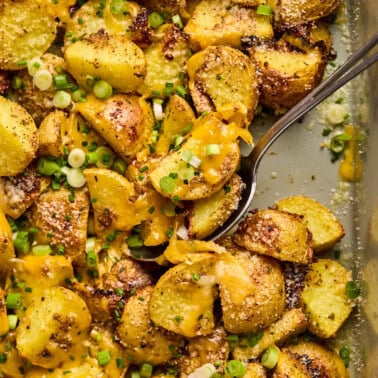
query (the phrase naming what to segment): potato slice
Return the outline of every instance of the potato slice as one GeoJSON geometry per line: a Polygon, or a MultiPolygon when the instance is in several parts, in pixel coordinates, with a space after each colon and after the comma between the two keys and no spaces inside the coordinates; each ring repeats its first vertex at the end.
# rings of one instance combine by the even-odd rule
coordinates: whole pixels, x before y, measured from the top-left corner
{"type": "Polygon", "coordinates": [[[12,232],[11,228],[2,210],[0,210],[0,275],[7,272],[10,267],[10,260],[15,257],[14,246],[13,248],[12,232]]]}
{"type": "Polygon", "coordinates": [[[325,67],[325,60],[322,52],[318,49],[313,49],[307,52],[296,50],[287,45],[279,44],[261,44],[251,49],[251,54],[256,64],[259,76],[260,88],[260,102],[264,105],[278,111],[283,108],[289,108],[293,106],[303,98],[308,93],[319,84],[323,75],[325,67]]]}
{"type": "Polygon", "coordinates": [[[305,366],[301,364],[295,356],[285,349],[280,352],[278,359],[277,364],[274,369],[272,376],[272,378],[284,378],[288,377],[293,378],[311,378],[314,376],[308,372],[305,366]]]}
{"type": "Polygon", "coordinates": [[[151,319],[155,324],[168,330],[189,337],[207,335],[214,331],[213,303],[216,295],[216,290],[214,272],[216,257],[210,254],[201,254],[196,261],[189,264],[184,262],[177,265],[170,269],[160,277],[154,289],[151,299],[149,311],[151,319]]]}
{"type": "Polygon", "coordinates": [[[275,321],[279,319],[285,308],[285,302],[284,293],[285,291],[283,274],[278,263],[272,259],[263,256],[253,255],[247,252],[240,252],[233,255],[221,255],[218,260],[216,267],[216,277],[219,285],[224,327],[228,332],[235,333],[254,333],[271,324],[275,321]],[[234,277],[238,277],[237,281],[234,277]]]}
{"type": "Polygon", "coordinates": [[[340,0],[315,0],[281,0],[279,5],[277,8],[277,12],[280,23],[286,26],[293,26],[306,23],[326,16],[331,14],[337,7],[340,3],[340,0]]]}
{"type": "Polygon", "coordinates": [[[150,176],[152,184],[156,190],[164,196],[172,199],[191,200],[207,197],[221,189],[224,185],[231,177],[235,171],[239,162],[240,153],[237,140],[238,135],[249,137],[249,132],[238,127],[233,124],[227,124],[222,121],[216,113],[212,113],[200,118],[195,122],[194,127],[179,151],[173,151],[162,160],[159,166],[152,171],[150,176]],[[210,155],[206,153],[206,147],[208,143],[217,144],[219,148],[219,153],[215,155],[210,155]],[[168,188],[161,184],[165,177],[171,177],[174,183],[168,188]],[[195,158],[194,167],[190,164],[192,156],[195,158]]]}
{"type": "Polygon", "coordinates": [[[318,202],[306,196],[291,196],[283,199],[277,202],[277,208],[281,211],[297,214],[302,216],[308,228],[312,235],[313,245],[313,249],[315,253],[318,253],[329,249],[343,237],[345,233],[343,227],[336,217],[332,214],[330,210],[318,202]]]}
{"type": "Polygon", "coordinates": [[[20,63],[42,55],[50,46],[54,40],[56,35],[57,25],[53,15],[49,13],[47,3],[43,1],[39,1],[17,0],[18,1],[3,0],[1,4],[0,13],[0,69],[13,70],[20,70],[26,66],[20,63]]]}
{"type": "Polygon", "coordinates": [[[268,328],[253,335],[249,335],[245,338],[241,338],[241,343],[243,343],[243,347],[240,346],[234,349],[233,354],[233,358],[245,361],[256,358],[267,348],[272,345],[281,345],[290,338],[305,331],[307,324],[307,320],[304,312],[300,309],[295,308],[293,309],[287,310],[283,313],[282,317],[275,322],[271,324],[268,328]]]}
{"type": "Polygon", "coordinates": [[[108,35],[103,33],[91,34],[87,39],[79,40],[65,49],[64,57],[67,65],[67,69],[82,87],[87,88],[86,79],[88,75],[101,78],[109,83],[112,87],[125,92],[132,92],[141,84],[146,73],[146,61],[143,51],[135,44],[122,35],[108,35]]]}
{"type": "Polygon", "coordinates": [[[253,361],[253,362],[248,363],[246,367],[247,370],[244,376],[242,377],[247,378],[265,378],[267,377],[267,373],[265,368],[258,362],[257,361],[253,361]]]}
{"type": "Polygon", "coordinates": [[[135,157],[137,153],[147,146],[154,122],[151,106],[142,98],[136,96],[117,94],[106,100],[100,100],[92,95],[88,96],[87,102],[76,103],[76,109],[122,158],[129,160],[135,157]]]}
{"type": "Polygon", "coordinates": [[[198,114],[211,111],[219,111],[230,109],[235,113],[234,118],[241,118],[239,123],[244,126],[249,125],[252,119],[257,104],[258,98],[257,80],[254,67],[250,59],[238,50],[227,46],[212,46],[192,56],[188,62],[187,66],[189,77],[189,88],[198,114]]]}
{"type": "Polygon", "coordinates": [[[154,290],[153,286],[148,286],[139,291],[127,301],[123,313],[120,324],[117,329],[118,336],[121,343],[125,348],[127,354],[133,358],[133,363],[140,364],[147,362],[155,365],[165,363],[174,357],[175,353],[178,353],[183,337],[167,332],[157,326],[152,324],[149,314],[149,306],[154,290]]]}
{"type": "Polygon", "coordinates": [[[309,265],[309,270],[305,277],[301,301],[305,312],[308,318],[308,329],[314,334],[323,338],[328,338],[334,336],[347,318],[352,310],[354,303],[346,296],[345,289],[347,282],[352,281],[352,274],[339,263],[336,261],[328,259],[319,259],[318,261],[309,265]]]}
{"type": "Polygon", "coordinates": [[[7,313],[6,300],[6,292],[0,288],[0,335],[5,335],[9,330],[9,325],[7,313]]]}
{"type": "Polygon", "coordinates": [[[5,362],[1,364],[1,372],[5,375],[3,376],[9,377],[22,378],[23,376],[19,370],[26,369],[27,365],[27,360],[22,357],[19,352],[15,346],[16,342],[15,337],[15,332],[9,332],[6,336],[1,338],[0,345],[0,353],[5,355],[7,357],[5,362]],[[13,346],[9,349],[9,345],[13,346]]]}
{"type": "Polygon", "coordinates": [[[280,260],[285,261],[297,262],[304,264],[311,262],[313,255],[311,240],[311,236],[304,222],[300,216],[283,212],[276,210],[261,210],[247,217],[239,226],[233,237],[235,243],[253,252],[274,257],[280,260]]]}
{"type": "Polygon", "coordinates": [[[185,99],[177,95],[172,95],[169,100],[165,108],[165,115],[162,126],[163,126],[163,130],[155,146],[157,155],[163,155],[168,153],[171,145],[175,146],[175,137],[183,136],[185,134],[191,129],[195,120],[195,116],[191,107],[185,99]]]}
{"type": "Polygon", "coordinates": [[[232,213],[237,209],[241,194],[244,185],[241,179],[238,175],[234,174],[226,185],[220,190],[207,198],[197,200],[193,202],[193,207],[189,209],[189,214],[187,218],[188,224],[189,222],[188,230],[190,238],[197,239],[202,239],[210,235],[227,220],[232,213]]]}
{"type": "Polygon", "coordinates": [[[50,244],[55,247],[63,246],[65,255],[71,257],[76,264],[85,265],[85,246],[87,235],[87,226],[89,207],[89,202],[87,194],[84,189],[76,190],[72,193],[68,189],[63,188],[57,191],[50,190],[42,194],[39,199],[32,208],[28,217],[31,224],[41,230],[35,234],[35,241],[40,244],[50,244]]]}
{"type": "Polygon", "coordinates": [[[35,123],[31,117],[22,106],[5,98],[0,95],[0,176],[8,176],[15,175],[23,171],[35,156],[38,146],[38,136],[35,123]]]}
{"type": "Polygon", "coordinates": [[[247,36],[255,36],[261,39],[268,39],[273,37],[273,30],[269,17],[258,15],[255,10],[248,8],[244,8],[239,5],[233,4],[231,0],[202,0],[197,6],[192,16],[183,30],[189,35],[191,45],[194,50],[204,49],[211,45],[228,45],[234,47],[240,47],[241,43],[241,38],[247,36]]]}
{"type": "Polygon", "coordinates": [[[84,301],[77,295],[71,291],[62,287],[56,287],[45,291],[43,297],[36,297],[28,308],[23,316],[17,329],[17,347],[23,357],[27,358],[32,364],[48,368],[55,368],[68,359],[67,355],[81,355],[86,349],[82,344],[85,337],[85,332],[89,327],[91,320],[90,314],[84,301]]]}
{"type": "Polygon", "coordinates": [[[145,54],[147,65],[147,73],[143,82],[138,88],[138,92],[147,97],[152,97],[156,91],[163,97],[166,83],[170,83],[174,87],[185,84],[182,78],[180,80],[180,73],[184,73],[186,70],[185,64],[190,56],[191,52],[187,43],[187,39],[184,33],[175,25],[169,24],[159,29],[159,33],[163,34],[161,40],[154,42],[145,50],[145,54]]]}
{"type": "Polygon", "coordinates": [[[57,158],[62,155],[63,149],[61,130],[62,125],[68,121],[64,112],[59,110],[57,110],[48,114],[43,120],[38,129],[38,133],[40,142],[38,150],[38,156],[52,156],[57,158]]]}

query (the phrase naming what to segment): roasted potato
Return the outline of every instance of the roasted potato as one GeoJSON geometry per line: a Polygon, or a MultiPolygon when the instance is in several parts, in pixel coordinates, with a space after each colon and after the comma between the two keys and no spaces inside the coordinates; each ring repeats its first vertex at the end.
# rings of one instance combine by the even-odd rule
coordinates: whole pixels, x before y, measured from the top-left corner
{"type": "Polygon", "coordinates": [[[0,288],[0,334],[1,336],[6,334],[9,330],[9,325],[7,313],[6,300],[6,292],[0,288]]]}
{"type": "Polygon", "coordinates": [[[167,14],[171,16],[178,14],[182,16],[186,16],[186,0],[141,0],[140,3],[144,6],[148,8],[149,10],[157,12],[161,14],[167,14]]]}
{"type": "Polygon", "coordinates": [[[35,156],[39,144],[36,126],[32,118],[22,106],[5,98],[0,95],[0,176],[11,176],[20,173],[25,169],[35,156]]]}
{"type": "Polygon", "coordinates": [[[21,371],[25,371],[27,366],[27,360],[21,356],[16,346],[16,342],[15,338],[17,333],[13,332],[9,332],[0,339],[0,354],[6,356],[6,360],[1,364],[0,371],[4,376],[8,377],[17,378],[21,378],[25,375],[21,371]]]}
{"type": "Polygon", "coordinates": [[[90,314],[85,303],[81,298],[71,291],[62,287],[57,287],[46,290],[42,297],[36,297],[27,309],[18,326],[16,339],[17,343],[17,347],[23,357],[27,358],[32,364],[48,368],[54,368],[59,366],[63,362],[68,360],[70,355],[81,355],[80,351],[84,352],[85,348],[82,344],[86,331],[90,325],[91,319],[90,314]]]}
{"type": "Polygon", "coordinates": [[[39,1],[18,0],[16,1],[5,0],[1,2],[0,15],[0,69],[13,70],[19,70],[25,67],[24,62],[33,58],[41,56],[50,46],[54,40],[56,35],[57,25],[53,15],[49,13],[47,2],[39,1]]]}
{"type": "Polygon", "coordinates": [[[274,369],[272,376],[274,378],[284,378],[288,377],[293,378],[311,378],[314,376],[307,371],[306,366],[300,363],[296,357],[292,354],[284,349],[279,353],[277,364],[274,369]]]}
{"type": "Polygon", "coordinates": [[[189,200],[193,200],[208,197],[212,194],[221,189],[224,185],[231,177],[235,171],[239,162],[240,153],[237,140],[238,135],[249,137],[249,133],[234,124],[225,124],[216,113],[211,113],[198,119],[194,124],[192,130],[182,145],[180,151],[172,151],[165,157],[161,160],[160,165],[151,172],[150,176],[152,184],[156,190],[164,196],[172,199],[189,200]],[[219,148],[219,153],[212,155],[205,152],[210,141],[219,148]],[[165,186],[165,181],[169,181],[169,185],[165,186]]]}
{"type": "Polygon", "coordinates": [[[244,378],[266,378],[267,376],[266,370],[259,362],[255,361],[254,362],[250,362],[246,367],[247,370],[244,376],[244,378]]]}
{"type": "Polygon", "coordinates": [[[72,192],[62,187],[61,189],[56,191],[50,190],[42,194],[37,202],[32,207],[28,216],[29,223],[40,229],[35,235],[36,242],[40,244],[49,244],[55,248],[63,245],[65,256],[69,256],[73,260],[75,264],[85,265],[85,244],[87,236],[87,226],[89,207],[89,200],[86,192],[83,188],[72,192]]]}
{"type": "Polygon", "coordinates": [[[237,209],[241,194],[244,185],[241,179],[238,175],[234,174],[226,185],[216,193],[207,198],[197,200],[193,202],[193,206],[189,210],[189,214],[187,218],[188,224],[188,234],[191,239],[203,239],[210,235],[227,220],[230,215],[237,209]]]}
{"type": "Polygon", "coordinates": [[[138,92],[147,97],[152,97],[158,93],[161,97],[165,96],[164,90],[169,82],[172,90],[179,85],[183,85],[184,81],[180,77],[186,70],[185,64],[190,56],[191,52],[187,43],[187,39],[182,31],[175,25],[170,24],[162,26],[158,33],[162,35],[161,39],[153,43],[145,50],[145,54],[147,65],[147,72],[143,82],[138,88],[138,92]]]}
{"type": "Polygon", "coordinates": [[[38,150],[38,156],[51,156],[57,158],[62,155],[63,150],[62,133],[62,125],[66,123],[67,119],[65,113],[59,109],[48,114],[43,120],[40,125],[38,129],[39,138],[40,142],[38,150]]]}
{"type": "Polygon", "coordinates": [[[209,46],[214,45],[226,45],[234,47],[240,47],[241,43],[241,38],[247,36],[254,36],[260,39],[268,39],[273,37],[273,29],[271,23],[270,17],[258,15],[254,9],[241,7],[240,5],[233,5],[231,0],[202,0],[197,6],[193,14],[184,29],[185,33],[189,35],[191,47],[195,50],[204,49],[209,46]]]}
{"type": "Polygon", "coordinates": [[[61,368],[50,369],[46,369],[38,367],[33,367],[22,377],[31,378],[78,378],[99,377],[103,376],[103,372],[100,368],[96,359],[92,359],[88,362],[89,358],[86,358],[86,362],[80,362],[80,366],[75,366],[72,362],[69,364],[65,364],[65,366],[61,368]]]}
{"type": "Polygon", "coordinates": [[[10,226],[2,210],[0,210],[0,278],[2,274],[7,272],[10,267],[10,260],[15,257],[14,247],[12,240],[12,231],[10,226]]]}
{"type": "Polygon", "coordinates": [[[349,299],[346,294],[346,286],[348,282],[352,280],[351,272],[344,268],[339,262],[328,259],[321,259],[309,265],[309,269],[304,281],[305,285],[303,290],[301,299],[304,310],[308,319],[308,329],[314,334],[323,338],[328,338],[334,336],[351,312],[354,305],[353,301],[349,299]]]}
{"type": "Polygon", "coordinates": [[[247,361],[250,359],[258,358],[259,356],[264,350],[272,345],[281,345],[290,338],[305,331],[307,324],[307,320],[304,312],[300,309],[295,308],[290,310],[286,310],[282,315],[282,317],[273,323],[266,329],[250,336],[249,334],[245,338],[241,338],[241,343],[242,345],[234,349],[232,353],[234,358],[240,360],[247,361]]]}
{"type": "Polygon", "coordinates": [[[300,216],[275,210],[262,210],[249,215],[244,221],[240,223],[237,230],[233,236],[234,242],[252,252],[270,256],[277,258],[278,260],[296,262],[306,264],[312,261],[313,253],[311,239],[311,235],[307,229],[306,225],[300,216]]]}
{"type": "Polygon", "coordinates": [[[279,319],[283,312],[285,305],[284,294],[285,290],[283,274],[278,263],[270,258],[251,254],[247,252],[240,252],[233,255],[221,255],[216,265],[216,276],[219,286],[223,317],[224,328],[231,333],[254,333],[270,325],[275,321],[279,319]],[[238,280],[234,279],[238,276],[238,280]]]}
{"type": "Polygon", "coordinates": [[[106,81],[114,88],[127,93],[133,91],[141,84],[146,73],[146,61],[143,51],[136,44],[129,40],[123,35],[106,35],[103,31],[76,42],[65,49],[64,56],[67,65],[67,69],[82,87],[87,88],[86,80],[88,74],[106,81]]]}
{"type": "Polygon", "coordinates": [[[264,105],[278,112],[284,109],[292,107],[320,83],[325,67],[325,59],[320,49],[316,48],[306,52],[294,48],[287,44],[263,43],[250,49],[251,57],[255,62],[258,74],[260,93],[260,102],[264,105]]]}
{"type": "Polygon", "coordinates": [[[132,361],[138,364],[147,362],[155,365],[164,363],[172,359],[176,353],[180,351],[182,337],[165,331],[152,323],[149,314],[149,307],[155,288],[148,286],[140,290],[129,299],[125,306],[121,320],[117,330],[117,334],[121,343],[125,348],[127,354],[133,358],[132,361]]]}
{"type": "Polygon", "coordinates": [[[0,179],[0,207],[5,214],[15,219],[19,218],[31,205],[37,201],[40,194],[47,188],[50,183],[50,178],[43,176],[37,174],[35,165],[33,162],[21,173],[14,176],[2,177],[0,179]]]}
{"type": "Polygon", "coordinates": [[[276,13],[280,23],[286,26],[294,26],[299,24],[303,24],[329,15],[335,10],[340,3],[340,0],[324,0],[320,1],[306,0],[281,0],[279,4],[276,9],[276,13]]]}
{"type": "Polygon", "coordinates": [[[147,147],[154,122],[151,106],[142,98],[136,96],[117,94],[106,100],[99,100],[91,94],[86,102],[76,104],[76,109],[90,124],[109,144],[121,157],[128,161],[136,156],[138,152],[147,147]]]}
{"type": "Polygon", "coordinates": [[[293,196],[282,199],[277,202],[277,208],[281,211],[300,215],[302,215],[307,227],[312,234],[313,248],[314,252],[317,253],[330,249],[336,243],[341,240],[345,233],[343,227],[336,217],[332,214],[330,210],[318,202],[306,196],[293,196]]]}
{"type": "Polygon", "coordinates": [[[189,337],[207,335],[213,332],[214,328],[213,303],[216,295],[216,291],[214,275],[216,257],[206,253],[198,256],[198,260],[189,264],[184,262],[170,269],[164,274],[160,278],[157,283],[152,294],[149,310],[151,319],[155,324],[170,331],[189,337]]]}
{"type": "Polygon", "coordinates": [[[238,50],[227,46],[211,46],[194,55],[189,60],[187,66],[189,78],[189,87],[198,115],[204,112],[230,110],[236,114],[231,119],[241,118],[238,123],[246,127],[252,120],[258,99],[257,80],[254,67],[249,58],[238,50]]]}

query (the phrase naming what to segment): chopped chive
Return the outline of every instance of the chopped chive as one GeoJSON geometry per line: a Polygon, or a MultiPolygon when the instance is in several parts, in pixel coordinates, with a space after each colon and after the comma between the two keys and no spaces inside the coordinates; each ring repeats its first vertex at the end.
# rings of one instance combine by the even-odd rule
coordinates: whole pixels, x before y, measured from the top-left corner
{"type": "Polygon", "coordinates": [[[9,309],[14,310],[19,308],[21,304],[21,294],[19,293],[8,293],[5,301],[7,309],[9,309]]]}
{"type": "Polygon", "coordinates": [[[108,350],[102,350],[98,352],[97,357],[98,362],[100,366],[102,366],[106,365],[110,362],[111,358],[110,354],[108,350]]]}
{"type": "Polygon", "coordinates": [[[260,4],[257,8],[256,13],[260,15],[269,16],[271,15],[273,10],[271,6],[267,5],[260,4]]]}
{"type": "Polygon", "coordinates": [[[149,16],[148,19],[150,26],[155,29],[162,25],[164,23],[164,19],[163,18],[160,14],[156,12],[152,12],[149,16]]]}

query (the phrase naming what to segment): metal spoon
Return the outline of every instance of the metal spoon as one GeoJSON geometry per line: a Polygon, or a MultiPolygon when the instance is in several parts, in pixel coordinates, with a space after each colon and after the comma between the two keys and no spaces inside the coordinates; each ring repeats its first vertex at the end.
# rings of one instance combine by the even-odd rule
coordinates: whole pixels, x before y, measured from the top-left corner
{"type": "MultiPolygon", "coordinates": [[[[241,197],[238,208],[223,225],[207,238],[207,240],[216,240],[223,236],[235,226],[245,215],[248,211],[256,190],[258,166],[261,160],[269,148],[279,136],[298,120],[326,98],[377,61],[378,57],[378,52],[359,63],[358,62],[378,43],[378,33],[375,33],[373,37],[364,45],[358,50],[341,66],[324,81],[284,115],[267,131],[254,147],[251,153],[247,156],[241,159],[240,170],[238,173],[246,185],[241,197]]],[[[160,254],[164,251],[164,247],[155,247],[153,252],[148,248],[145,247],[131,252],[133,258],[143,261],[153,261],[160,254]]]]}

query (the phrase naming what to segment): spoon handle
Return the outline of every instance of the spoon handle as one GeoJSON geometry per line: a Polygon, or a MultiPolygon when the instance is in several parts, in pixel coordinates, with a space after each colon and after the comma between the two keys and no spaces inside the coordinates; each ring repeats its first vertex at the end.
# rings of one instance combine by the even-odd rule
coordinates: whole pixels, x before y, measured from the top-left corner
{"type": "Polygon", "coordinates": [[[332,74],[316,88],[305,97],[296,105],[292,108],[273,125],[263,136],[255,146],[248,158],[249,163],[252,170],[253,178],[257,173],[258,166],[263,156],[269,148],[280,135],[299,119],[326,98],[334,92],[377,61],[378,57],[378,52],[358,64],[355,64],[368,53],[378,42],[378,33],[375,33],[369,41],[353,54],[349,58],[349,59],[332,74]]]}

